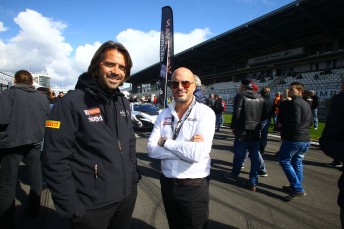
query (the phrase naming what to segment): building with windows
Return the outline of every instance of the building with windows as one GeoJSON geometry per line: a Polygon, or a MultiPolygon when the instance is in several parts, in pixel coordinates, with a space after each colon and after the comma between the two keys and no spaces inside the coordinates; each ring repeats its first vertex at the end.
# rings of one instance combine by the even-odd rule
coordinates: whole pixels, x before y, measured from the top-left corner
{"type": "Polygon", "coordinates": [[[5,73],[1,72],[0,73],[0,93],[5,90],[7,89],[14,84],[14,77],[5,73]]]}
{"type": "Polygon", "coordinates": [[[32,73],[33,78],[35,83],[43,87],[50,87],[50,75],[49,77],[47,73],[32,73]]]}

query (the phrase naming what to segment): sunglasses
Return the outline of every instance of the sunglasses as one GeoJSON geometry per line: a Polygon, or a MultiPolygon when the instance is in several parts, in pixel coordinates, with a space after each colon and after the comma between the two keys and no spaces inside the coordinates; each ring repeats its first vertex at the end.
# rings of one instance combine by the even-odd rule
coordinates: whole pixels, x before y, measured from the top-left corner
{"type": "Polygon", "coordinates": [[[184,89],[188,89],[194,82],[186,81],[170,81],[170,84],[171,88],[176,89],[180,86],[178,85],[181,84],[184,89]]]}

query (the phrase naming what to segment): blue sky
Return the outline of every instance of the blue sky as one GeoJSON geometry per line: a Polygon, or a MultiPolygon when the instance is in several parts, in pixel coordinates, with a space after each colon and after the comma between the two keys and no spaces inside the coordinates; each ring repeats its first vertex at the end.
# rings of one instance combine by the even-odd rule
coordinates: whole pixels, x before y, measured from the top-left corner
{"type": "Polygon", "coordinates": [[[47,72],[51,77],[52,86],[56,88],[63,86],[68,89],[73,89],[79,75],[86,70],[95,51],[100,44],[108,40],[113,40],[123,43],[130,51],[134,64],[132,73],[139,71],[159,61],[159,43],[161,19],[161,8],[168,5],[172,7],[174,16],[175,46],[175,53],[179,52],[237,27],[247,22],[293,2],[289,0],[156,0],[133,0],[117,1],[103,0],[93,1],[87,0],[83,1],[63,0],[56,1],[38,0],[2,0],[0,4],[0,72],[13,73],[20,69],[27,69],[33,72],[47,72]]]}

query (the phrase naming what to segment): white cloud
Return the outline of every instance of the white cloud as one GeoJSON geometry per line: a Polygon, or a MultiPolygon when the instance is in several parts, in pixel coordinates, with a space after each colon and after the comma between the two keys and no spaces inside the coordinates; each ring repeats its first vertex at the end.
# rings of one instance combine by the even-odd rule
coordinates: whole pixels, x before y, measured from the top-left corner
{"type": "Polygon", "coordinates": [[[3,32],[8,30],[9,29],[5,27],[3,22],[0,21],[0,32],[3,32]]]}
{"type": "MultiPolygon", "coordinates": [[[[155,31],[153,30],[146,33],[141,31],[131,29],[127,29],[119,34],[116,38],[119,42],[126,46],[130,53],[133,61],[133,66],[132,73],[137,72],[158,62],[159,62],[160,42],[160,31],[155,31]]],[[[195,29],[188,34],[176,33],[174,35],[174,53],[176,54],[184,50],[202,42],[206,40],[207,36],[211,34],[209,29],[207,28],[205,29],[195,29]]]]}
{"type": "MultiPolygon", "coordinates": [[[[75,51],[73,55],[73,48],[65,39],[61,32],[67,29],[67,25],[63,23],[44,16],[38,12],[28,9],[20,13],[13,19],[19,28],[18,34],[12,38],[6,43],[0,39],[0,71],[13,73],[20,69],[31,69],[32,72],[47,72],[51,78],[52,86],[63,86],[67,89],[73,89],[80,74],[87,70],[90,61],[97,48],[102,44],[95,40],[92,44],[85,44],[75,47],[75,51]]],[[[133,29],[128,29],[121,32],[116,36],[116,40],[126,46],[130,53],[133,60],[134,66],[131,73],[137,72],[159,61],[159,47],[160,31],[151,31],[145,32],[133,29]]],[[[207,28],[205,29],[196,29],[187,34],[175,33],[175,39],[174,46],[175,54],[206,40],[211,31],[207,28]]],[[[0,22],[0,32],[3,26],[0,22]]]]}

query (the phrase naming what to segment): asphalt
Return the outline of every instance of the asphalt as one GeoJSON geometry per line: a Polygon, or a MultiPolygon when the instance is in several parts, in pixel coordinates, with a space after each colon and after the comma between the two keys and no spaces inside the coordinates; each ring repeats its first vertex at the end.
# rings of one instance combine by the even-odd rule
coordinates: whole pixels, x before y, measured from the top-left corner
{"type": "MultiPolygon", "coordinates": [[[[232,169],[233,149],[233,136],[228,128],[222,128],[221,132],[215,134],[211,155],[212,161],[210,188],[210,207],[208,228],[291,228],[295,229],[318,228],[340,228],[339,209],[336,203],[338,193],[337,182],[341,172],[337,169],[328,167],[327,163],[331,162],[331,158],[327,157],[319,148],[316,141],[312,142],[311,148],[304,158],[304,185],[307,195],[289,202],[285,200],[286,193],[280,188],[288,182],[275,156],[280,146],[280,139],[278,134],[270,135],[267,148],[264,157],[268,172],[268,177],[260,178],[256,192],[248,191],[244,185],[248,178],[250,160],[247,161],[239,179],[225,179],[223,175],[232,169]]],[[[132,228],[168,228],[167,222],[161,197],[159,179],[159,162],[148,157],[146,151],[147,140],[149,133],[137,133],[137,150],[138,166],[143,175],[138,187],[138,196],[133,216],[132,228]]],[[[26,215],[25,210],[27,202],[28,189],[25,165],[20,165],[19,180],[16,198],[16,225],[18,229],[28,228],[51,229],[70,228],[69,223],[56,212],[49,190],[44,190],[41,199],[42,210],[39,218],[31,219],[26,215]]]]}

